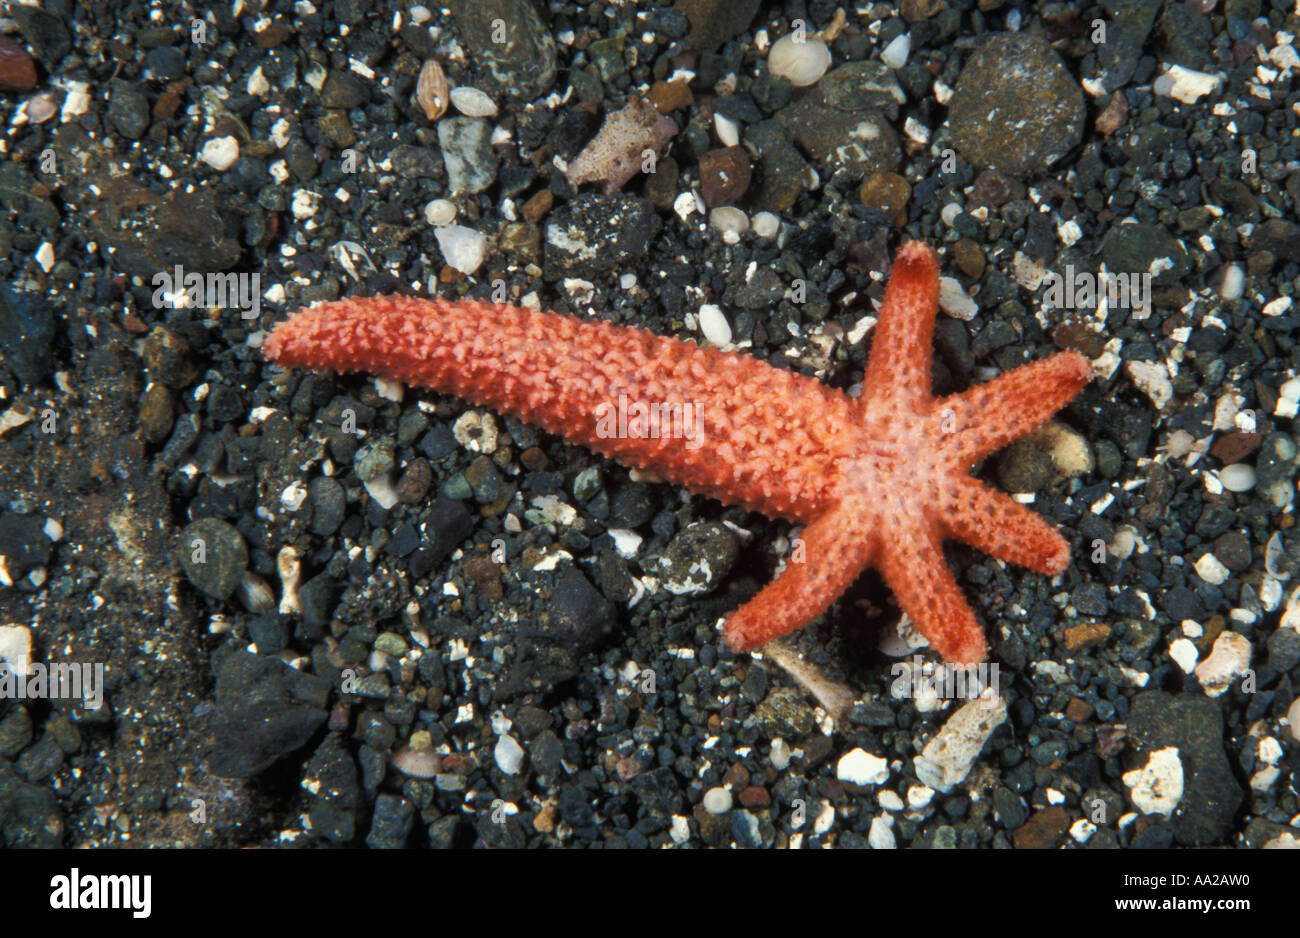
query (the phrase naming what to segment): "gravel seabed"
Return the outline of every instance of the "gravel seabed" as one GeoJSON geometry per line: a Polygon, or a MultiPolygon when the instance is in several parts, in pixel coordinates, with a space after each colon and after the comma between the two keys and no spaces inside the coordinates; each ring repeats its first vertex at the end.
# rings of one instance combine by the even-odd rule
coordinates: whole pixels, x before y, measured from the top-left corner
{"type": "Polygon", "coordinates": [[[103,702],[0,697],[0,842],[8,846],[1050,847],[1295,846],[1300,835],[1300,537],[1294,531],[1300,408],[1300,271],[1297,7],[1279,2],[1046,4],[921,0],[892,4],[683,0],[674,6],[454,0],[445,7],[358,0],[166,5],[49,0],[0,14],[0,506],[0,659],[103,666],[103,702]],[[799,527],[710,501],[453,398],[374,381],[269,367],[259,351],[268,328],[313,301],[396,292],[502,299],[724,345],[852,391],[860,382],[892,252],[909,237],[937,247],[948,279],[935,336],[935,392],[952,393],[1064,347],[1087,354],[1099,376],[1053,423],[975,470],[1059,526],[1074,549],[1069,570],[1049,581],[953,544],[947,557],[990,639],[999,692],[966,705],[898,679],[929,660],[877,573],[866,573],[827,614],[774,651],[738,656],[719,642],[718,621],[767,582],[790,552],[799,527]],[[1102,271],[1153,275],[1147,303],[1045,302],[1054,278],[1102,271]],[[243,295],[171,299],[154,277],[181,271],[237,274],[243,295]]]}

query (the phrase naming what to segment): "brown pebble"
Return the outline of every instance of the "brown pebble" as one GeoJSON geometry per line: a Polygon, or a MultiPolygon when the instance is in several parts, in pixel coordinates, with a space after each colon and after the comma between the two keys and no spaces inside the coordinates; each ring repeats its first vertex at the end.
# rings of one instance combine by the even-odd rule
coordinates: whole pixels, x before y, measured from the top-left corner
{"type": "Polygon", "coordinates": [[[1021,182],[1013,177],[1004,175],[993,170],[985,170],[977,177],[972,185],[970,200],[971,206],[982,205],[992,208],[998,207],[1008,202],[1024,198],[1025,188],[1021,182]]]}
{"type": "Polygon", "coordinates": [[[1096,130],[1105,136],[1109,136],[1121,128],[1126,123],[1128,112],[1127,104],[1124,97],[1120,92],[1116,91],[1101,114],[1097,117],[1094,125],[1096,130]]]}
{"type": "Polygon", "coordinates": [[[441,767],[446,774],[467,775],[474,771],[477,767],[475,760],[471,754],[464,752],[455,752],[441,756],[441,767]]]}
{"type": "Polygon", "coordinates": [[[277,47],[287,40],[294,33],[290,27],[282,23],[274,23],[254,36],[255,43],[259,48],[268,49],[277,47]]]}
{"type": "Polygon", "coordinates": [[[860,199],[863,205],[870,209],[875,209],[885,212],[897,226],[905,224],[907,219],[906,211],[912,188],[903,177],[897,174],[888,172],[878,172],[869,177],[862,186],[860,192],[860,199]]]}
{"type": "Polygon", "coordinates": [[[1054,805],[1037,812],[1023,825],[1012,833],[1013,843],[1017,849],[1049,849],[1056,845],[1056,841],[1069,827],[1069,818],[1064,808],[1059,805],[1054,805]]]}
{"type": "Polygon", "coordinates": [[[973,238],[963,237],[953,245],[953,256],[959,269],[967,276],[973,279],[981,277],[986,265],[985,255],[980,245],[973,238]]]}
{"type": "Polygon", "coordinates": [[[522,207],[521,212],[526,221],[536,225],[551,209],[554,199],[553,193],[548,189],[543,189],[528,199],[522,207]]]}
{"type": "Polygon", "coordinates": [[[1084,623],[1066,628],[1063,633],[1062,643],[1067,651],[1073,652],[1104,644],[1110,635],[1110,627],[1103,623],[1084,623]]]}
{"type": "Polygon", "coordinates": [[[1080,324],[1067,323],[1061,325],[1054,329],[1052,335],[1054,343],[1061,349],[1077,351],[1089,358],[1094,359],[1101,355],[1107,341],[1107,337],[1091,330],[1080,324]]]}
{"type": "Polygon", "coordinates": [[[548,461],[544,451],[537,447],[531,447],[520,454],[520,460],[526,469],[532,472],[544,471],[548,465],[548,461]]]}
{"type": "Polygon", "coordinates": [[[168,90],[159,96],[154,105],[152,113],[155,118],[164,120],[172,118],[179,110],[182,102],[181,95],[174,91],[168,90]]]}
{"type": "Polygon", "coordinates": [[[534,818],[533,823],[535,829],[540,833],[551,833],[556,827],[557,806],[553,803],[548,802],[541,807],[534,818]]]}
{"type": "Polygon", "coordinates": [[[648,94],[649,100],[660,113],[666,114],[674,110],[685,108],[694,103],[694,98],[687,82],[679,80],[669,82],[657,81],[651,87],[648,94]]]}
{"type": "Polygon", "coordinates": [[[1232,431],[1216,439],[1210,449],[1211,455],[1227,466],[1242,461],[1258,448],[1262,440],[1262,434],[1254,432],[1232,431]]]}
{"type": "Polygon", "coordinates": [[[1270,250],[1258,250],[1250,253],[1247,257],[1247,272],[1254,277],[1260,277],[1270,273],[1276,262],[1276,256],[1270,250]]]}
{"type": "Polygon", "coordinates": [[[432,483],[433,474],[428,462],[424,457],[416,457],[406,468],[399,479],[396,489],[399,502],[410,505],[417,504],[424,500],[432,483]]]}
{"type": "Polygon", "coordinates": [[[751,168],[748,153],[741,147],[735,146],[706,152],[700,159],[699,164],[701,184],[701,193],[707,206],[711,208],[733,204],[744,195],[751,182],[751,168]]]}
{"type": "Polygon", "coordinates": [[[722,777],[721,784],[733,790],[743,789],[748,786],[750,778],[748,770],[741,763],[734,763],[722,777]]]}
{"type": "Polygon", "coordinates": [[[480,555],[466,560],[463,566],[464,573],[472,583],[476,592],[490,599],[500,599],[503,594],[503,587],[501,583],[499,565],[489,556],[480,555]]]}
{"type": "Polygon", "coordinates": [[[350,708],[346,706],[341,706],[333,709],[330,713],[328,723],[328,730],[336,732],[346,732],[350,725],[350,708]]]}
{"type": "Polygon", "coordinates": [[[899,5],[899,11],[904,20],[910,23],[917,23],[928,19],[944,8],[943,0],[902,0],[899,5]]]}
{"type": "Polygon", "coordinates": [[[37,74],[34,61],[31,56],[21,44],[8,37],[0,36],[0,90],[9,91],[25,91],[33,89],[37,82],[37,74]]]}
{"type": "Polygon", "coordinates": [[[1092,706],[1086,701],[1080,698],[1076,697],[1070,700],[1065,709],[1065,716],[1070,720],[1076,723],[1086,722],[1092,715],[1093,711],[1092,706]]]}

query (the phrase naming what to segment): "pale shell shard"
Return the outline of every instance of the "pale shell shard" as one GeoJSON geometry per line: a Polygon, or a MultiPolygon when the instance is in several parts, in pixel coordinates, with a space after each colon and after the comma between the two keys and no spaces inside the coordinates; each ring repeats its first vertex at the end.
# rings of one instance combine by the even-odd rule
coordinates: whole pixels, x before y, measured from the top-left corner
{"type": "Polygon", "coordinates": [[[618,111],[608,115],[597,134],[568,166],[565,174],[571,184],[577,186],[585,182],[604,182],[606,195],[615,192],[648,166],[651,172],[659,152],[678,134],[678,126],[672,119],[660,114],[648,101],[637,99],[618,111]]]}
{"type": "Polygon", "coordinates": [[[465,116],[485,118],[497,116],[498,111],[497,106],[491,97],[484,92],[476,88],[461,85],[450,92],[450,100],[452,105],[465,116]]]}

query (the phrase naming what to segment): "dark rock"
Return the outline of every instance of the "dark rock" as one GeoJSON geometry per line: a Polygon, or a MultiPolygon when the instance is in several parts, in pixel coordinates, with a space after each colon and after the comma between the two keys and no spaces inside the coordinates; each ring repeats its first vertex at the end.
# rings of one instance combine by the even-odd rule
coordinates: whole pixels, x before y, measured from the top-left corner
{"type": "Polygon", "coordinates": [[[578,674],[581,658],[611,635],[617,620],[615,609],[577,568],[569,567],[558,574],[548,602],[538,611],[535,624],[522,625],[517,632],[518,660],[498,689],[498,697],[503,699],[525,691],[541,691],[578,674]]]}
{"type": "Polygon", "coordinates": [[[1228,836],[1236,812],[1242,801],[1243,791],[1232,772],[1224,751],[1222,711],[1218,702],[1198,695],[1173,696],[1161,691],[1145,691],[1135,697],[1128,720],[1128,738],[1145,760],[1152,752],[1175,746],[1183,766],[1184,793],[1170,820],[1174,837],[1182,845],[1209,845],[1221,843],[1228,836]]]}
{"type": "Polygon", "coordinates": [[[1048,167],[1081,141],[1085,113],[1082,90],[1049,43],[1029,33],[995,34],[986,39],[964,64],[950,103],[949,118],[954,143],[965,158],[977,165],[1018,175],[1028,174],[1048,167]]]}
{"type": "Polygon", "coordinates": [[[473,518],[462,503],[440,495],[435,501],[424,527],[424,532],[429,541],[427,545],[429,553],[426,559],[433,567],[439,565],[473,531],[474,525],[473,518]]]}
{"type": "Polygon", "coordinates": [[[321,90],[321,104],[328,108],[352,109],[358,107],[367,101],[369,96],[369,89],[361,78],[349,70],[343,69],[334,69],[329,73],[321,90]]]}
{"type": "Polygon", "coordinates": [[[371,827],[366,839],[367,846],[373,849],[399,849],[405,846],[411,831],[414,819],[414,805],[401,796],[384,794],[376,798],[371,827]]]}
{"type": "Polygon", "coordinates": [[[1102,257],[1108,271],[1140,274],[1152,271],[1152,265],[1158,262],[1168,262],[1160,273],[1153,277],[1153,283],[1159,287],[1176,283],[1191,271],[1191,263],[1182,244],[1161,225],[1135,224],[1122,224],[1111,229],[1102,244],[1102,257]]]}
{"type": "Polygon", "coordinates": [[[483,89],[489,93],[504,94],[518,100],[531,100],[544,94],[554,85],[556,74],[556,47],[551,33],[542,22],[536,5],[528,0],[452,0],[448,4],[462,43],[488,87],[483,89]]]}
{"type": "Polygon", "coordinates": [[[720,46],[744,32],[752,23],[754,16],[761,4],[761,0],[677,0],[673,9],[684,14],[690,25],[688,44],[693,51],[706,54],[712,53],[720,46]]]}
{"type": "Polygon", "coordinates": [[[676,595],[696,595],[711,592],[726,578],[739,556],[739,545],[734,533],[724,525],[716,522],[699,522],[689,526],[674,537],[659,560],[658,570],[663,587],[676,595]]]}
{"type": "Polygon", "coordinates": [[[1108,16],[1106,41],[1097,47],[1098,62],[1102,69],[1101,77],[1107,90],[1114,91],[1127,84],[1137,68],[1146,40],[1162,4],[1160,0],[1103,0],[1101,6],[1108,16]]]}
{"type": "Polygon", "coordinates": [[[216,708],[212,723],[215,741],[208,760],[208,771],[220,778],[248,778],[266,769],[279,759],[302,747],[325,721],[328,715],[326,710],[297,702],[285,677],[290,669],[278,660],[237,651],[229,654],[217,669],[216,708]]]}
{"type": "Polygon", "coordinates": [[[130,140],[139,140],[148,128],[151,119],[148,101],[143,91],[134,84],[120,79],[114,79],[110,86],[108,117],[112,124],[120,134],[130,140]]]}
{"type": "Polygon", "coordinates": [[[0,840],[6,848],[56,848],[63,845],[64,819],[54,792],[47,787],[29,784],[20,779],[7,762],[0,760],[0,840]]]}
{"type": "Polygon", "coordinates": [[[356,814],[361,795],[356,762],[344,746],[340,734],[330,732],[308,762],[304,774],[304,783],[309,784],[316,793],[309,808],[312,832],[315,836],[337,843],[346,844],[353,841],[356,830],[356,814]]]}
{"type": "Polygon", "coordinates": [[[6,575],[12,583],[16,583],[31,571],[48,563],[53,546],[44,531],[45,521],[37,515],[20,515],[10,512],[2,512],[0,516],[0,560],[6,575]]]}
{"type": "Polygon", "coordinates": [[[37,58],[52,73],[60,60],[72,49],[72,38],[67,27],[61,18],[40,7],[23,4],[9,4],[6,14],[15,21],[37,58]]]}
{"type": "Polygon", "coordinates": [[[242,535],[230,524],[215,518],[203,518],[190,524],[182,531],[179,548],[181,566],[190,582],[202,592],[219,600],[225,600],[235,591],[248,567],[249,557],[242,535]]]}
{"type": "Polygon", "coordinates": [[[32,294],[17,292],[6,284],[0,284],[0,354],[0,359],[24,385],[34,385],[43,380],[51,371],[51,355],[55,329],[53,307],[46,299],[32,294]]]}
{"type": "Polygon", "coordinates": [[[629,266],[646,253],[650,241],[659,227],[658,217],[649,201],[625,195],[588,193],[552,212],[547,218],[545,245],[545,279],[556,280],[568,276],[596,279],[605,271],[629,266]]]}
{"type": "Polygon", "coordinates": [[[882,111],[871,107],[847,110],[829,106],[825,101],[819,88],[815,87],[776,114],[775,119],[786,128],[796,141],[829,173],[841,174],[854,183],[877,172],[890,172],[897,168],[901,155],[898,136],[882,111]]]}
{"type": "Polygon", "coordinates": [[[346,512],[346,496],[342,486],[335,478],[327,476],[313,478],[308,487],[308,496],[311,508],[311,523],[309,529],[312,533],[322,536],[332,535],[339,528],[346,512]]]}

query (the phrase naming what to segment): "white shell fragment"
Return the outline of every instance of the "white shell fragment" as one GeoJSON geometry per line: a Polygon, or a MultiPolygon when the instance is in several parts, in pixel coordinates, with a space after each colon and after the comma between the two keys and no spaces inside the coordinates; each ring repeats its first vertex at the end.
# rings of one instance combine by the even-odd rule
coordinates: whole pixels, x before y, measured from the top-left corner
{"type": "Polygon", "coordinates": [[[884,64],[893,69],[900,69],[906,64],[910,49],[910,35],[905,33],[898,36],[887,45],[881,53],[881,59],[884,64]]]}
{"type": "Polygon", "coordinates": [[[1166,72],[1155,79],[1152,87],[1157,95],[1173,98],[1183,103],[1193,104],[1201,97],[1217,91],[1223,81],[1223,77],[1194,70],[1178,65],[1172,65],[1166,72]]]}
{"type": "Polygon", "coordinates": [[[1162,410],[1172,399],[1174,391],[1166,367],[1159,363],[1140,361],[1130,361],[1126,363],[1125,368],[1134,384],[1138,389],[1148,396],[1158,410],[1162,410]]]}
{"type": "Polygon", "coordinates": [[[1123,777],[1124,784],[1130,789],[1130,798],[1134,806],[1144,814],[1161,814],[1167,818],[1172,815],[1183,795],[1184,785],[1183,769],[1177,748],[1169,747],[1152,753],[1146,765],[1139,769],[1126,773],[1123,777]]]}
{"type": "Polygon", "coordinates": [[[885,782],[889,776],[888,760],[866,752],[860,748],[855,748],[841,758],[837,765],[837,779],[861,786],[876,785],[885,782]]]}
{"type": "Polygon", "coordinates": [[[953,714],[938,734],[927,743],[921,754],[914,759],[914,766],[918,780],[931,788],[946,793],[966,778],[988,739],[996,728],[1006,720],[1007,712],[1005,700],[990,691],[978,698],[969,701],[953,714]]]}
{"type": "Polygon", "coordinates": [[[481,233],[473,229],[458,225],[447,225],[436,229],[435,236],[446,263],[453,268],[467,275],[473,274],[485,261],[487,250],[487,238],[481,233]]]}
{"type": "Polygon", "coordinates": [[[957,280],[950,277],[941,277],[939,283],[939,305],[943,312],[953,318],[963,321],[971,321],[977,314],[979,309],[978,305],[957,280]]]}
{"type": "Polygon", "coordinates": [[[1223,694],[1239,676],[1249,668],[1252,651],[1251,643],[1242,634],[1231,631],[1223,631],[1217,638],[1209,656],[1195,668],[1196,677],[1209,697],[1217,697],[1223,694]]]}
{"type": "Polygon", "coordinates": [[[450,91],[450,103],[465,116],[486,118],[496,116],[498,112],[497,106],[491,97],[479,89],[467,86],[460,86],[450,91]]]}
{"type": "Polygon", "coordinates": [[[205,142],[199,155],[200,160],[217,171],[222,172],[230,168],[237,160],[239,156],[239,143],[233,136],[224,136],[210,139],[205,142]]]}
{"type": "Polygon", "coordinates": [[[698,312],[698,320],[701,332],[706,340],[716,346],[727,348],[732,343],[732,330],[726,317],[718,306],[711,304],[706,304],[701,306],[698,312]]]}

